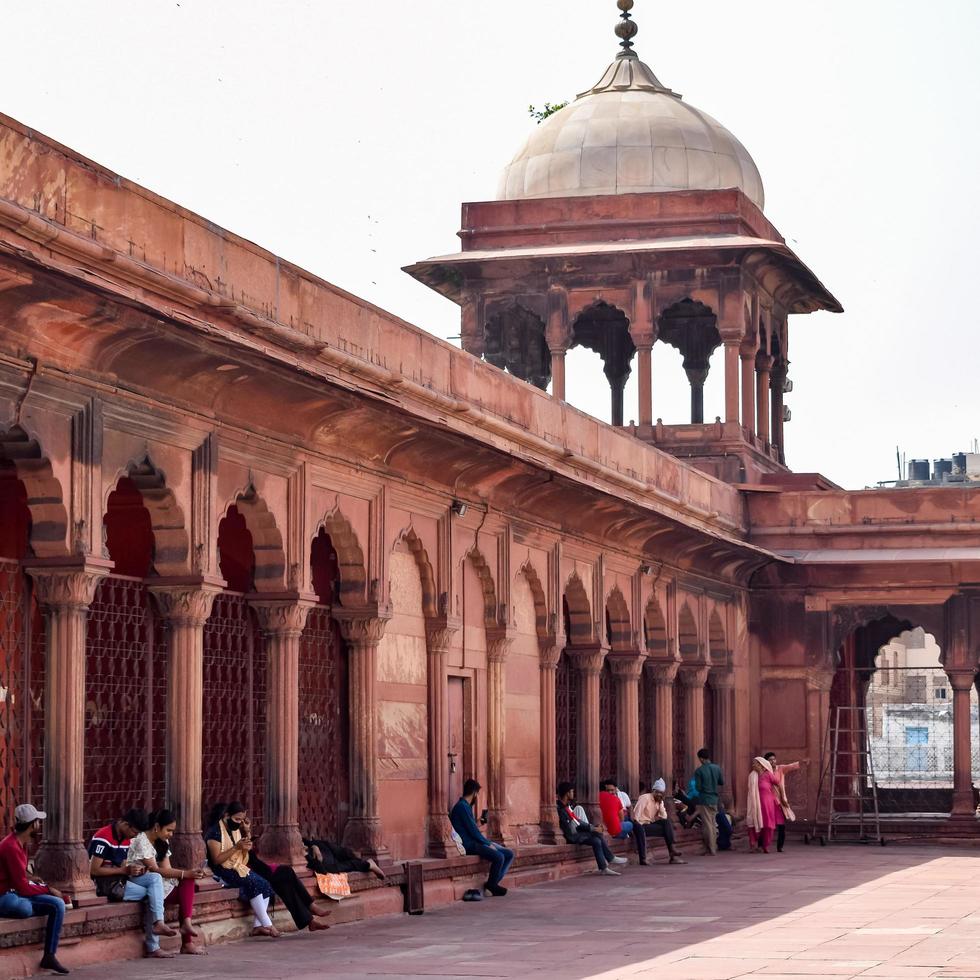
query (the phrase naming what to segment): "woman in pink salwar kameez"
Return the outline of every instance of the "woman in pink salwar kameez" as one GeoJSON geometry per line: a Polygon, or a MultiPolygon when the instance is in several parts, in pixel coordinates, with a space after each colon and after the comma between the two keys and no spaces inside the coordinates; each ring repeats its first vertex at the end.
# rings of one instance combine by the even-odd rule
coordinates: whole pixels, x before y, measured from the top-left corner
{"type": "Polygon", "coordinates": [[[762,853],[767,853],[776,827],[776,811],[779,805],[779,785],[771,765],[764,757],[756,757],[753,761],[748,781],[746,822],[749,836],[750,850],[757,853],[761,849],[762,853]]]}
{"type": "Polygon", "coordinates": [[[776,830],[777,851],[782,852],[784,847],[786,826],[787,822],[793,822],[796,818],[790,805],[786,791],[786,774],[800,769],[801,762],[794,762],[783,765],[777,764],[776,753],[767,751],[765,758],[773,768],[774,781],[777,785],[776,830]]]}

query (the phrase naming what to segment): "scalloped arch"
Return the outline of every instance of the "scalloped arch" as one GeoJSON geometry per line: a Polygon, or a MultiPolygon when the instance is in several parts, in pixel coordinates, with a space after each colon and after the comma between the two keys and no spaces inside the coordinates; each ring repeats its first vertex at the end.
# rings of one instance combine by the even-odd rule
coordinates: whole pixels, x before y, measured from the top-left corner
{"type": "Polygon", "coordinates": [[[317,534],[322,529],[329,535],[331,543],[337,555],[340,575],[339,601],[340,605],[358,605],[366,601],[367,575],[363,551],[352,526],[339,508],[335,507],[322,518],[316,529],[317,534]]]}
{"type": "Polygon", "coordinates": [[[484,621],[486,626],[493,627],[498,626],[496,591],[492,575],[486,559],[475,546],[466,554],[465,559],[471,561],[479,577],[484,599],[484,621]]]}
{"type": "Polygon", "coordinates": [[[234,504],[242,516],[251,535],[255,560],[254,581],[256,592],[285,592],[285,556],[282,537],[274,517],[263,498],[255,491],[253,486],[244,492],[240,493],[225,512],[234,504]]]}
{"type": "Polygon", "coordinates": [[[644,640],[647,650],[654,656],[663,657],[667,655],[668,649],[668,635],[666,619],[658,600],[652,596],[647,604],[644,614],[644,640]]]}
{"type": "Polygon", "coordinates": [[[520,567],[518,574],[523,575],[527,582],[533,597],[535,612],[535,622],[538,638],[543,640],[549,637],[547,604],[543,586],[537,573],[531,562],[527,560],[520,567]]]}
{"type": "Polygon", "coordinates": [[[632,649],[632,631],[628,605],[619,587],[615,586],[610,592],[606,601],[607,636],[611,649],[615,651],[623,651],[632,649]]]}
{"type": "Polygon", "coordinates": [[[172,489],[167,485],[165,473],[153,464],[149,454],[144,454],[141,458],[132,460],[116,474],[116,478],[105,492],[102,509],[104,516],[108,508],[108,499],[121,478],[128,478],[138,489],[150,518],[154,541],[152,569],[158,576],[179,576],[190,574],[190,541],[183,512],[172,489]]]}
{"type": "Polygon", "coordinates": [[[412,554],[417,566],[422,586],[423,613],[428,618],[436,617],[439,613],[434,571],[423,543],[413,528],[409,526],[401,531],[395,541],[395,546],[402,541],[412,554]]]}
{"type": "Polygon", "coordinates": [[[700,651],[700,640],[697,627],[697,621],[686,599],[679,610],[678,619],[678,644],[681,657],[687,661],[697,661],[700,651]]]}
{"type": "Polygon", "coordinates": [[[570,645],[586,645],[594,640],[591,608],[583,582],[574,570],[567,580],[563,593],[564,610],[567,614],[566,631],[566,642],[570,645]]]}
{"type": "Polygon", "coordinates": [[[9,463],[26,490],[27,506],[31,516],[29,543],[34,556],[40,558],[64,556],[68,554],[68,515],[61,486],[54,474],[49,460],[43,453],[37,440],[32,438],[21,425],[13,425],[0,435],[0,460],[9,463]]]}

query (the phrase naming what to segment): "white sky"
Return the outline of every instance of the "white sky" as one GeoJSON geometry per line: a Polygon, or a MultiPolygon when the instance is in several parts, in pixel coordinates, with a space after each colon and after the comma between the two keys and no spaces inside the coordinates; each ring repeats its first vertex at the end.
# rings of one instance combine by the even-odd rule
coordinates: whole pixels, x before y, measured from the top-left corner
{"type": "MultiPolygon", "coordinates": [[[[458,249],[459,203],[493,197],[498,174],[530,130],[526,106],[569,98],[593,84],[616,52],[614,0],[376,0],[372,3],[290,0],[7,0],[2,6],[4,53],[0,63],[0,110],[249,239],[445,338],[459,333],[458,308],[403,274],[401,265],[458,249]]],[[[791,318],[792,422],[787,425],[788,463],[798,471],[818,470],[849,488],[894,477],[896,443],[912,457],[945,457],[980,437],[980,318],[976,293],[980,192],[977,188],[980,110],[980,4],[975,0],[689,0],[683,4],[636,0],[637,50],[664,82],[731,129],[753,154],[765,181],[768,217],[845,306],[845,314],[791,318]]],[[[654,416],[685,422],[689,399],[675,351],[656,345],[654,416]]],[[[609,411],[597,368],[582,377],[575,357],[569,371],[569,400],[602,417],[609,411]]],[[[722,412],[719,357],[706,391],[705,418],[722,412]]],[[[635,389],[627,394],[627,418],[635,415],[635,389]]]]}

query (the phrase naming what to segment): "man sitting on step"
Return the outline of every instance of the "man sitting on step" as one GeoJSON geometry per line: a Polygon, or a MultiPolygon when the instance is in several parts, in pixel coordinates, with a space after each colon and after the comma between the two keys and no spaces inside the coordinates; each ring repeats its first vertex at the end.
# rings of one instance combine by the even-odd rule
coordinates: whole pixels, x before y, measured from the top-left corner
{"type": "Polygon", "coordinates": [[[463,794],[450,813],[450,820],[454,829],[461,839],[467,855],[477,855],[486,859],[490,864],[488,879],[484,887],[486,893],[492,896],[501,897],[507,895],[507,889],[501,885],[501,881],[506,874],[515,856],[513,851],[487,839],[480,830],[474,817],[474,810],[477,794],[482,787],[477,780],[471,778],[466,780],[463,786],[463,794]]]}
{"type": "Polygon", "coordinates": [[[567,843],[585,845],[592,847],[600,874],[617,876],[621,873],[612,869],[609,864],[621,865],[628,863],[626,858],[614,856],[600,831],[592,826],[584,817],[584,813],[575,807],[575,786],[569,782],[561,782],[557,788],[558,797],[557,810],[560,828],[567,843]]]}

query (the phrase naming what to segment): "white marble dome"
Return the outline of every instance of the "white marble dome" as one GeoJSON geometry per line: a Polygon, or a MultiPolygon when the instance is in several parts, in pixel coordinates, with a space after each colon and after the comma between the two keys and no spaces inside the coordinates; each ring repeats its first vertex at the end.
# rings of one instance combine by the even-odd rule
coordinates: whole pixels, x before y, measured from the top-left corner
{"type": "Polygon", "coordinates": [[[594,87],[537,126],[501,176],[497,197],[501,200],[692,190],[739,188],[761,209],[764,205],[764,192],[760,172],[744,147],[733,134],[707,114],[683,102],[681,97],[662,85],[647,65],[631,52],[618,57],[594,87]]]}

